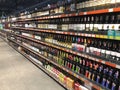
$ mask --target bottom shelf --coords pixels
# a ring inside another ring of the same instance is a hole
[[[58,79],[59,78],[55,76],[57,75],[55,75],[48,70],[46,69],[48,68],[46,68],[41,64],[39,60],[34,61],[36,60],[32,60],[34,59],[30,57],[30,56],[16,48],[11,44],[10,43],[8,44],[12,47],[26,58],[29,60],[35,65],[43,71],[57,82],[67,90],[84,90],[88,90],[88,89],[81,85],[77,83],[74,84],[74,89],[73,88],[69,88],[71,87],[71,83],[70,82],[66,84],[69,84],[67,85]]]

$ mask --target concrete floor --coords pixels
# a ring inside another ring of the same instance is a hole
[[[39,69],[29,61],[16,51],[12,48],[5,42],[1,39],[0,40],[0,90],[65,90],[65,89],[61,87],[61,86],[48,76]]]

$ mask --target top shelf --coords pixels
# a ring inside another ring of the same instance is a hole
[[[116,8],[114,8],[104,9],[91,11],[85,12],[72,13],[68,14],[62,14],[54,15],[42,16],[38,18],[28,18],[21,20],[13,21],[15,22],[19,22],[30,21],[34,20],[32,21],[37,20],[49,19],[60,18],[71,17],[78,16],[91,15],[100,14],[114,12],[120,12],[120,7]]]

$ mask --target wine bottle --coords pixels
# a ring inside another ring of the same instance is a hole
[[[111,48],[111,43],[109,41],[105,41],[107,42],[107,46],[106,50],[107,48],[106,53],[106,59],[109,60],[111,55],[111,53],[110,48],[111,50],[110,46]]]
[[[85,18],[84,16],[84,20],[86,23],[86,31],[90,31],[90,16],[86,16]]]
[[[91,34],[94,28],[94,24],[95,18],[94,16],[90,16],[90,29],[91,33],[90,31]]]
[[[108,78],[106,82],[106,83],[105,87],[109,89],[110,89],[110,84],[111,78]]]
[[[77,49],[77,40],[78,38],[74,36],[73,35],[72,42],[72,49],[76,51]]]
[[[97,53],[96,51],[97,56],[101,57],[99,56],[101,56],[101,52],[102,50],[101,49],[102,45],[102,41],[100,40],[97,42],[96,40],[97,44],[96,46],[97,48]]]
[[[117,44],[114,40],[113,43],[113,44],[111,48],[112,48],[111,54],[111,58],[114,62],[116,60],[116,56],[117,52],[116,53],[117,49]]]
[[[107,80],[105,76],[103,76],[102,81],[102,86],[105,87],[106,83]]]
[[[99,21],[99,17],[97,16],[95,16],[94,26],[93,27],[93,31],[96,31],[94,32],[98,31]],[[97,33],[96,32],[96,34],[97,34]]]
[[[98,17],[98,21],[99,25],[98,23],[98,29],[101,34],[101,30],[102,32],[104,29],[104,23],[105,23],[104,19],[104,15],[99,15]]]

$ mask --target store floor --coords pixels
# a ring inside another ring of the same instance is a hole
[[[5,42],[1,39],[0,40],[0,90],[66,90],[63,88],[57,83],[43,72],[34,65],[20,54],[12,48]]]

